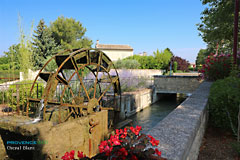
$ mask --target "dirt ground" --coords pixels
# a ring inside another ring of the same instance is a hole
[[[222,129],[211,127],[213,126],[208,126],[205,133],[200,149],[200,154],[199,152],[198,160],[240,160],[240,156],[238,156],[237,151],[233,149],[232,144],[236,142],[236,138],[233,136],[231,132],[220,130]]]

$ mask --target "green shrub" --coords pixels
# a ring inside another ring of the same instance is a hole
[[[0,64],[0,70],[8,70],[9,68],[9,64]]]
[[[137,60],[131,59],[125,59],[123,60],[119,60],[114,63],[116,64],[114,64],[117,69],[136,69],[140,68],[140,64]]]
[[[25,107],[27,103],[27,97],[29,97],[30,91],[30,90],[32,86],[33,81],[23,81],[21,82],[20,82],[10,85],[7,91],[6,90],[4,94],[3,91],[0,95],[3,94],[1,95],[5,94],[4,95],[5,100],[7,97],[8,101],[8,105],[14,109],[15,111],[17,104],[17,88],[19,88],[19,105],[23,107]],[[38,89],[37,89],[37,85],[34,86],[31,97],[35,98],[39,97],[39,99],[42,95],[44,87],[42,82],[38,84]],[[38,95],[37,97],[37,92],[38,90]]]
[[[19,78],[19,72],[21,71],[15,70],[9,70],[11,71],[7,70],[0,70],[0,77],[10,78],[8,77],[13,78],[14,77],[15,78]]]
[[[238,117],[238,113],[240,102],[240,79],[236,77],[231,76],[221,80],[218,80],[212,84],[212,86],[210,90],[209,101],[209,119],[212,124],[216,127],[219,127],[227,129],[232,129],[237,128]]]
[[[8,98],[10,97],[7,96],[7,92],[6,92],[2,90],[1,92],[0,90],[0,104],[8,104],[6,103],[10,100]]]
[[[196,69],[197,68],[189,67],[189,71],[195,71]]]
[[[174,60],[173,67],[173,72],[175,73],[177,71],[177,67],[178,63],[175,61]]]

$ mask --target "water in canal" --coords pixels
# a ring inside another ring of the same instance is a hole
[[[132,125],[135,126],[137,125],[142,126],[142,133],[146,133],[152,128],[160,121],[164,118],[172,111],[182,102],[185,100],[186,96],[181,96],[177,97],[176,95],[166,95],[168,96],[164,96],[162,99],[141,111],[130,117],[128,118],[133,120]]]

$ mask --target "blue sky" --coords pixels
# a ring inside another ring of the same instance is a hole
[[[158,50],[163,50],[167,47],[171,49],[175,55],[180,56],[191,62],[195,61],[199,49],[206,48],[206,45],[198,35],[198,32],[196,24],[200,22],[200,15],[204,8],[202,5],[200,0],[33,0],[0,0],[0,55],[3,55],[3,51],[8,51],[8,47],[19,42],[18,14],[20,14],[22,18],[22,24],[27,35],[30,29],[31,23],[34,22],[34,29],[35,29],[40,19],[44,19],[47,25],[56,20],[58,16],[71,17],[81,22],[87,29],[86,36],[94,42],[93,48],[98,38],[100,43],[107,44],[127,44],[133,47],[135,54],[145,51],[150,55],[154,51]]]

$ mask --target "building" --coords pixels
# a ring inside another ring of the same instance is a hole
[[[121,45],[105,44],[99,44],[99,40],[98,39],[95,47],[95,48],[100,50],[104,52],[112,61],[118,61],[116,60],[121,59],[131,56],[133,56],[133,48],[131,46],[127,45]]]
[[[144,52],[142,53],[137,54],[140,56],[147,56],[147,52]]]

